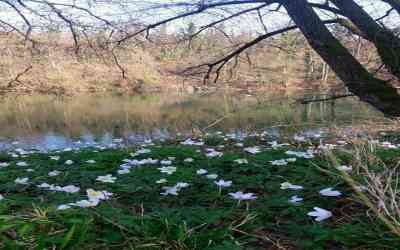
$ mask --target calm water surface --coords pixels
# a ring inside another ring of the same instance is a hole
[[[312,95],[301,93],[289,94],[284,92],[262,93],[253,95],[221,92],[220,93],[192,95],[178,94],[155,94],[140,96],[88,95],[69,97],[39,96],[8,96],[0,98],[0,150],[19,147],[23,148],[56,149],[68,147],[90,145],[94,143],[107,144],[115,142],[117,138],[123,138],[126,143],[134,143],[139,142],[152,138],[166,138],[181,133],[186,134],[215,131],[232,132],[261,131],[265,130],[279,134],[283,131],[296,131],[322,127],[357,124],[370,120],[381,119],[381,115],[366,105],[352,98],[347,98],[329,102],[313,103],[305,105],[295,103],[295,99],[304,96],[311,99],[316,98],[321,98],[321,95]]]

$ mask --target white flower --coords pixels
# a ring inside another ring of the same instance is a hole
[[[314,219],[319,222],[329,218],[333,215],[332,214],[330,211],[317,207],[314,207],[314,211],[308,213],[306,214],[313,217],[317,217]]]
[[[209,179],[214,179],[218,178],[218,175],[216,174],[209,174],[205,176]]]
[[[152,152],[150,151],[152,150],[143,148],[139,150],[134,153],[139,155],[140,154],[146,154]]]
[[[260,149],[258,146],[253,146],[255,147],[250,147],[244,148],[244,151],[249,153],[252,154],[256,154],[262,151]]]
[[[47,183],[43,183],[39,185],[36,186],[39,188],[49,188],[54,186]]]
[[[60,156],[50,156],[50,159],[53,160],[58,161],[60,158]]]
[[[69,185],[62,187],[60,191],[63,191],[67,193],[74,193],[79,192],[80,188],[76,186],[72,185]]]
[[[58,175],[62,173],[61,172],[57,170],[55,170],[50,172],[49,171],[48,176],[53,177]]]
[[[93,164],[97,163],[96,162],[95,160],[87,160],[86,163]]]
[[[295,158],[287,158],[286,161],[289,162],[296,162],[297,159]]]
[[[100,201],[98,200],[83,200],[79,201],[73,204],[73,205],[84,208],[90,207],[94,207],[98,205]]]
[[[27,169],[26,168],[26,172],[34,172],[35,170],[31,168]]]
[[[172,173],[176,172],[176,167],[169,166],[167,167],[162,167],[157,169],[160,170],[161,173],[165,173],[169,175],[174,174]]]
[[[158,184],[162,184],[167,182],[168,181],[164,178],[160,179],[155,182]]]
[[[127,168],[125,169],[121,169],[116,172],[120,175],[125,174],[129,174],[130,172],[131,171]]]
[[[175,186],[178,190],[184,188],[188,187],[189,185],[189,183],[183,182],[178,182]]]
[[[3,200],[4,200],[4,196],[0,194],[0,201]]]
[[[180,143],[183,145],[193,145],[200,146],[204,145],[204,142],[199,142],[193,141],[193,140],[189,138],[189,139],[186,140]]]
[[[303,187],[299,185],[294,185],[289,182],[283,182],[285,183],[281,183],[281,187],[280,188],[284,190],[287,189],[295,190],[299,190],[303,189]]]
[[[208,171],[204,169],[200,169],[196,171],[196,174],[201,175],[207,174],[208,172]]]
[[[4,162],[0,162],[0,168],[5,167],[7,167],[11,164]]]
[[[19,178],[15,179],[15,181],[14,182],[18,184],[24,184],[22,185],[28,184],[29,178],[25,177],[26,178]]]
[[[235,146],[239,147],[243,147],[245,145],[242,143],[236,143]]]
[[[294,140],[297,141],[302,142],[306,141],[306,138],[303,136],[294,135]]]
[[[160,194],[165,196],[170,195],[178,196],[176,195],[178,195],[178,191],[179,191],[177,187],[173,186],[175,187],[163,187],[164,192],[160,193]]]
[[[65,210],[71,208],[71,206],[70,205],[62,204],[63,205],[59,205],[57,208],[57,210]]]
[[[213,149],[207,149],[208,153],[205,155],[210,158],[216,157],[220,157],[224,154],[221,152],[219,152]]]
[[[233,161],[236,162],[238,164],[248,164],[248,160],[246,159],[237,159]]]
[[[283,166],[288,164],[288,162],[286,160],[282,159],[280,160],[278,160],[270,161],[272,165],[279,166]]]
[[[242,201],[243,200],[253,200],[257,198],[257,196],[256,196],[252,193],[244,193],[241,191],[239,191],[235,193],[229,193],[230,196],[234,199]]]
[[[334,188],[329,187],[331,188],[326,188],[322,190],[321,189],[319,193],[323,196],[327,196],[332,197],[340,196],[341,194],[341,192],[334,190],[332,189]]]
[[[68,160],[64,163],[67,165],[72,165],[74,162],[72,160]]]
[[[21,162],[17,162],[16,165],[22,167],[30,166],[29,165],[29,164],[23,161],[19,161]]]
[[[184,162],[186,162],[190,163],[194,161],[194,159],[192,158],[188,158],[184,159]]]
[[[160,161],[160,164],[163,165],[171,165],[172,163],[172,161],[170,160],[164,160]]]
[[[222,188],[223,187],[230,187],[232,185],[232,181],[225,181],[221,179],[222,180],[216,181],[213,182],[217,185],[217,186]]]
[[[95,179],[98,181],[105,183],[114,183],[117,178],[112,176],[111,174],[108,174],[104,176],[99,176]]]
[[[352,170],[352,166],[341,165],[343,166],[338,166],[337,169],[341,171],[347,172],[351,172]]]
[[[87,189],[86,192],[89,199],[90,200],[106,200],[110,198],[110,197],[114,194],[107,191],[96,191],[92,189]]]
[[[303,202],[303,198],[299,197],[296,195],[294,196],[292,196],[289,200],[290,203],[297,204],[301,202],[302,200]]]

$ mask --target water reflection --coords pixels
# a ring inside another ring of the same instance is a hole
[[[369,107],[351,98],[342,99],[329,102],[311,103],[306,105],[294,104],[294,99],[309,94],[301,93],[290,96],[283,92],[263,93],[252,95],[225,92],[219,93],[196,95],[170,94],[155,94],[144,96],[85,95],[68,98],[57,98],[50,96],[15,96],[3,97],[0,101],[0,149],[5,149],[11,147],[22,147],[55,149],[81,145],[108,144],[113,143],[114,138],[123,138],[129,142],[140,142],[150,138],[166,138],[177,133],[200,133],[206,131],[241,131],[268,130],[277,133],[283,130],[287,131],[301,129],[363,122],[367,119],[377,119],[382,116]]]

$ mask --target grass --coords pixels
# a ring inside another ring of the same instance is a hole
[[[290,146],[274,149],[270,148],[268,143],[258,137],[249,137],[244,142],[245,146],[259,145],[263,151],[254,155],[244,152],[242,148],[235,146],[236,141],[220,137],[204,138],[205,146],[182,146],[177,139],[146,146],[151,152],[135,156],[135,159],[151,158],[160,160],[175,157],[172,164],[178,169],[171,175],[163,174],[157,169],[161,165],[145,165],[133,168],[129,174],[120,175],[116,173],[124,159],[132,159],[131,153],[135,152],[136,148],[100,149],[96,148],[65,152],[33,153],[15,158],[8,154],[0,155],[0,162],[8,162],[10,166],[0,169],[0,193],[5,197],[0,202],[0,249],[206,249],[210,250],[227,249],[398,249],[400,241],[377,217],[367,213],[368,207],[362,204],[346,181],[337,174],[332,174],[329,160],[322,155],[311,159],[298,158],[286,166],[272,166],[270,161],[292,157],[284,153],[288,150],[304,151],[309,147],[315,147],[311,142],[301,144],[292,142]],[[92,208],[75,207],[65,210],[57,210],[58,205],[85,199],[88,188],[113,192],[113,197]],[[73,184],[80,187],[82,191],[72,194],[48,191],[35,186],[44,182],[63,186]],[[213,181],[195,173],[200,167],[219,175],[218,179],[231,180],[233,185],[220,191]],[[190,186],[181,190],[178,196],[161,196],[162,186],[172,186],[178,182],[188,182]],[[307,215],[315,207],[321,207],[334,213],[332,217],[322,222],[317,222]],[[239,191],[256,193],[258,199],[238,204],[227,193]],[[378,151],[389,164],[395,160],[400,151],[395,149],[386,149]],[[318,191],[331,186],[343,193],[342,197],[322,197]],[[280,184],[287,181],[304,186],[304,190],[281,190]],[[104,183],[96,181],[96,177],[111,173],[118,178],[115,183]],[[221,157],[209,158],[205,156],[205,150],[208,146],[224,153]],[[351,156],[339,153],[337,160],[341,164],[351,164]],[[303,197],[305,202],[295,205],[287,202],[293,194]],[[29,177],[29,185],[21,185],[14,182],[17,177]],[[49,178],[48,172],[58,169],[62,174]],[[233,160],[246,158],[249,163],[239,165]],[[25,161],[30,165],[25,167],[16,166],[17,161]],[[167,178],[168,184],[155,183],[161,178]],[[61,156],[58,161],[50,160],[51,155]],[[71,159],[75,164],[69,165],[63,163]],[[184,162],[188,157],[193,158],[194,162]],[[85,163],[88,160],[96,160],[94,164]],[[26,172],[31,167],[34,172]]]

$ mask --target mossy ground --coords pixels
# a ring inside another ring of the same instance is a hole
[[[272,150],[265,141],[250,139],[244,142],[245,146],[259,145],[263,147],[262,152],[254,155],[245,152],[231,141],[218,138],[206,140],[206,146],[185,146],[174,140],[149,146],[152,152],[136,156],[135,159],[151,158],[156,159],[176,158],[172,163],[178,170],[171,175],[162,174],[158,169],[159,165],[148,165],[132,168],[128,175],[116,175],[123,159],[132,159],[130,153],[135,152],[135,148],[97,150],[90,149],[68,152],[31,154],[24,158],[14,158],[7,154],[0,156],[0,162],[9,162],[10,166],[0,169],[0,193],[6,198],[0,202],[0,248],[7,249],[215,249],[400,249],[400,240],[375,218],[367,213],[367,209],[355,199],[353,191],[339,177],[327,174],[318,167],[329,168],[329,162],[318,156],[312,159],[299,158],[286,166],[273,166],[269,161],[288,158],[287,150],[303,151],[312,144],[294,145]],[[113,197],[93,208],[74,207],[66,210],[57,210],[58,205],[85,199],[88,188],[113,192]],[[207,169],[209,173],[218,174],[218,179],[231,180],[234,184],[220,193],[213,181],[195,173],[200,168]],[[44,190],[36,186],[44,182],[63,186],[73,184],[81,188],[80,192],[73,194]],[[332,211],[334,216],[322,222],[316,222],[306,214],[317,206]],[[181,190],[178,196],[161,196],[162,186],[175,185],[178,181],[190,183],[189,187]],[[239,203],[226,194],[240,190],[255,193],[258,197],[255,201]],[[319,190],[331,186],[343,193],[342,197],[324,197],[319,195]],[[209,158],[205,156],[205,148],[212,146],[225,154],[221,157]],[[280,184],[287,181],[304,186],[304,190],[281,190]],[[117,177],[116,183],[104,183],[96,181],[96,176],[111,174]],[[400,150],[383,150],[384,160],[394,161]],[[294,194],[304,198],[303,203],[295,205],[287,202]],[[13,181],[18,177],[30,177],[29,185],[19,185]],[[58,169],[62,174],[49,178],[48,172]],[[249,163],[239,165],[233,161],[245,157]],[[20,167],[14,164],[19,161],[26,161],[30,166]],[[167,178],[168,184],[155,184],[161,178]],[[59,161],[50,160],[49,155],[60,155]],[[64,165],[65,160],[74,160],[74,165]],[[193,158],[194,162],[184,162],[187,157]],[[86,163],[87,160],[96,160],[95,164]],[[348,164],[347,160],[344,156],[342,164]],[[31,167],[34,172],[26,172]],[[226,146],[219,150],[218,145]]]

